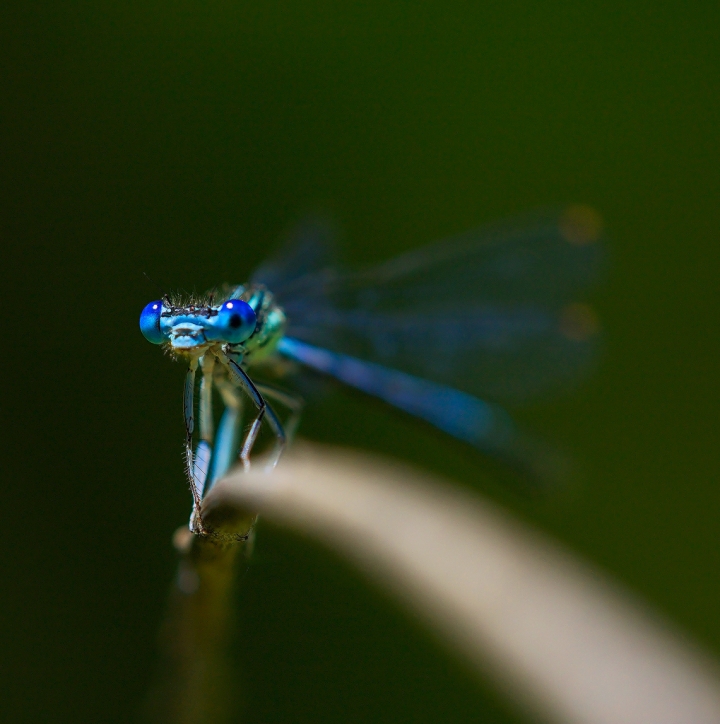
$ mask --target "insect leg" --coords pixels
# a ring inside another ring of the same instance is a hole
[[[194,396],[195,376],[198,364],[198,359],[192,359],[186,374],[184,390],[184,417],[186,433],[185,446],[186,469],[189,485],[193,499],[193,512],[191,516],[190,527],[193,531],[198,529],[202,532],[204,530],[199,515],[202,493],[196,482],[195,471],[195,458],[192,447],[192,438],[194,430]],[[196,527],[194,523],[196,518],[200,524]]]
[[[304,399],[298,395],[272,386],[257,384],[256,387],[266,398],[279,402],[290,410],[290,415],[284,425],[287,442],[289,444],[293,438],[300,420],[301,414],[305,404]],[[276,459],[273,466],[277,463]]]
[[[257,409],[257,414],[245,438],[240,454],[244,469],[249,470],[250,464],[249,457],[259,432],[263,419],[266,418],[276,438],[276,443],[271,468],[275,464],[281,455],[286,445],[286,435],[280,422],[272,409],[267,403],[247,374],[235,360],[228,358],[228,367],[237,383],[250,398]]]
[[[214,437],[214,425],[212,407],[213,375],[215,364],[215,357],[211,355],[205,355],[200,359],[203,375],[200,386],[199,415],[199,425],[200,441],[195,451],[193,470],[193,477],[200,499],[204,496],[206,482],[213,452],[212,446]]]

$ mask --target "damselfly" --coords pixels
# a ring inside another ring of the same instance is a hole
[[[166,296],[144,307],[139,322],[145,338],[188,362],[184,393],[185,453],[188,479],[194,502],[191,528],[204,533],[200,512],[202,497],[238,458],[247,470],[263,422],[275,437],[268,465],[274,467],[299,421],[302,399],[287,390],[253,381],[269,370],[281,375],[294,367],[308,367],[378,398],[487,453],[537,474],[541,467],[541,447],[519,431],[499,401],[514,402],[572,379],[591,357],[596,327],[591,310],[575,298],[595,276],[600,258],[600,221],[594,210],[579,206],[474,231],[410,252],[363,272],[343,272],[334,267],[323,225],[305,225],[274,259],[257,270],[249,282],[196,298]],[[199,394],[198,442],[193,450],[195,425],[194,396],[198,367],[202,373]],[[212,390],[218,391],[225,408],[215,435]],[[243,399],[253,404],[243,436]],[[276,413],[275,402],[290,413],[284,425]]]

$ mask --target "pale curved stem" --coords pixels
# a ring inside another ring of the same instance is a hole
[[[715,724],[720,721],[720,676],[715,662],[592,565],[480,498],[417,470],[364,455],[304,445],[288,456],[272,475],[255,472],[233,474],[217,483],[202,505],[205,518],[256,511],[280,523],[303,531],[342,553],[421,616],[439,636],[532,713],[546,721],[586,724]]]

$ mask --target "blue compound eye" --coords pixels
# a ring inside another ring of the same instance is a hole
[[[147,340],[154,344],[162,344],[165,340],[160,330],[160,318],[162,310],[162,301],[158,300],[147,304],[141,313],[140,318],[140,328],[142,333]]]
[[[256,314],[252,307],[243,300],[232,299],[225,302],[220,309],[214,326],[218,332],[228,343],[235,344],[244,341],[254,332],[256,325]]]

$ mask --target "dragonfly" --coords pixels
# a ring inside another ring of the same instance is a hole
[[[547,474],[547,448],[518,427],[505,407],[576,380],[596,354],[598,324],[592,309],[577,298],[597,277],[602,261],[601,218],[590,206],[570,206],[480,228],[413,250],[370,268],[349,272],[336,265],[327,224],[308,222],[243,284],[230,285],[201,296],[167,295],[144,306],[139,323],[144,338],[187,363],[183,402],[186,473],[193,500],[190,528],[198,535],[210,534],[201,518],[203,496],[238,460],[247,471],[263,425],[273,435],[266,467],[272,470],[295,433],[304,403],[298,392],[262,380],[287,380],[307,368],[381,400],[488,454],[538,478]],[[222,400],[223,411],[216,429],[212,397]],[[198,369],[200,374],[196,432],[195,398]],[[287,413],[284,421],[276,410],[281,408]],[[242,414],[248,403],[252,414]]]

